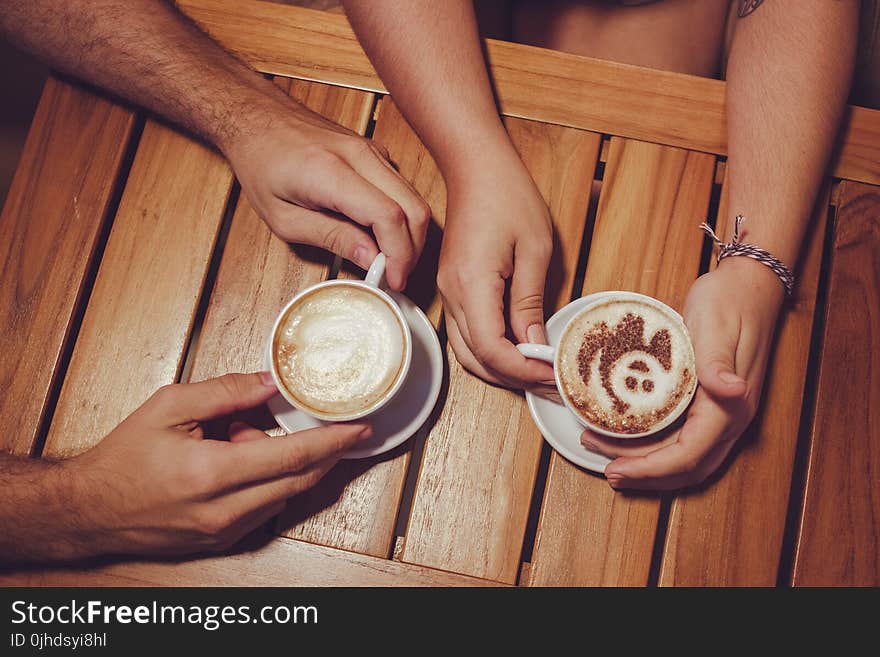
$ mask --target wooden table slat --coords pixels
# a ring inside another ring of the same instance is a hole
[[[260,544],[252,539],[250,550],[231,554],[185,559],[177,561],[116,561],[90,568],[71,566],[43,567],[11,573],[0,572],[0,587],[63,586],[67,587],[196,586],[232,587],[237,586],[277,587],[282,586],[312,587],[319,586],[369,586],[496,587],[504,584],[423,567],[410,565],[283,538],[277,538]]]
[[[811,225],[797,272],[797,287],[778,329],[765,380],[759,414],[739,441],[726,465],[703,486],[679,495],[672,504],[659,580],[660,586],[772,586],[776,584],[785,527],[807,369],[828,210],[829,190],[827,184],[818,197]],[[730,219],[725,188],[719,210],[719,229],[722,235]]]
[[[714,156],[646,143],[612,138],[605,171],[583,290],[584,294],[605,290],[632,290],[653,296],[680,309],[690,284],[697,277],[703,236],[696,226],[708,211],[715,166]],[[661,501],[658,495],[614,492],[602,477],[583,471],[554,452],[551,462],[531,565],[530,585],[616,585],[643,586],[647,584]]]
[[[810,446],[809,463],[792,579],[795,586],[880,586],[880,378],[880,187],[845,182],[841,191],[830,268],[827,309],[818,379],[817,400]]]
[[[113,220],[108,211],[135,123],[134,113],[74,85],[51,76],[45,85],[0,221],[0,261],[3,267],[0,282],[0,341],[4,347],[0,367],[0,449],[22,455],[32,453],[46,412],[47,401],[55,388],[62,356],[66,348],[75,315],[89,291],[84,288],[88,272],[93,269],[97,246],[107,221]]]
[[[426,443],[402,555],[402,560],[511,583],[516,581],[523,538],[541,451],[541,439],[520,393],[489,386],[463,370],[450,348],[446,350],[449,363],[449,386],[444,408]],[[561,249],[551,266],[546,306],[553,309],[565,304],[570,298],[601,138],[598,134],[510,118],[506,123],[510,136],[550,208]]]
[[[315,487],[290,501],[285,511],[278,519],[276,529],[282,535],[380,557],[388,557],[403,481],[406,471],[407,458],[399,449],[393,456],[366,460],[342,461]],[[359,93],[370,98],[369,109],[373,109],[374,95],[337,88],[335,94],[348,94]],[[321,114],[345,124],[345,117],[336,116],[321,109]],[[366,127],[365,123],[352,128],[363,132]]]
[[[177,380],[232,183],[231,171],[217,153],[168,127],[147,120],[107,244],[47,438],[43,455],[54,458],[73,456],[96,443],[160,386]]]
[[[721,155],[726,155],[725,83],[717,80],[638,67],[517,44],[486,39],[486,48],[501,109],[507,115]],[[358,43],[345,17],[308,9],[252,0],[177,0],[181,9],[217,40],[262,72],[325,82],[380,92],[387,91]],[[842,146],[832,167],[834,176],[876,184],[880,183],[880,111],[851,106],[842,131]]]
[[[277,528],[283,535],[385,558],[391,553],[395,527],[412,452],[417,441],[425,439],[421,431],[401,446],[388,454],[365,460],[342,461],[313,489],[292,500],[278,522]],[[445,208],[445,189],[435,164],[390,99],[384,97],[378,107],[373,139],[387,148],[400,173],[409,180],[431,206],[435,221],[429,233],[429,243],[417,268],[409,278],[407,292],[426,312],[435,327],[439,326],[441,309],[435,288],[435,275],[440,233],[436,220],[441,222]],[[339,277],[360,278],[364,274],[345,262]]]
[[[31,454],[46,427],[45,457],[65,458],[90,447],[159,386],[179,378],[232,187],[232,173],[217,152],[153,120],[147,120],[128,172],[135,114],[75,85],[52,78],[47,84],[0,222],[2,379],[0,450]],[[484,586],[515,583],[543,445],[520,394],[487,385],[463,371],[448,348],[449,381],[439,414],[415,438],[383,458],[342,463],[315,489],[293,500],[275,528],[286,537],[255,536],[236,554],[169,561],[105,560],[91,567],[63,566],[0,573],[0,585],[335,585]],[[680,307],[697,271],[704,238],[695,227],[708,211],[717,155],[726,154],[724,83],[489,40],[486,50],[508,131],[552,210],[558,236],[548,290],[548,311],[569,301],[603,132],[610,140],[583,293],[609,289],[640,290]],[[805,486],[791,577],[793,585],[880,585],[880,560],[876,527],[880,512],[880,387],[874,384],[880,367],[878,265],[879,188],[857,182],[880,183],[880,111],[850,107],[832,173],[843,180],[833,196],[838,205]],[[780,326],[765,385],[763,409],[721,471],[709,484],[673,498],[659,571],[660,585],[771,585],[777,582],[804,392],[812,383],[805,368],[817,302],[829,190],[822,190],[802,262],[795,301]],[[343,17],[253,0],[178,0],[182,9],[226,46],[261,71],[294,78],[279,81],[297,100],[363,134],[381,84]],[[654,494],[622,494],[552,453],[527,581],[531,585],[646,585],[655,550],[661,498]],[[320,250],[286,245],[273,237],[242,196],[235,211],[194,353],[190,379],[198,380],[233,370],[259,370],[265,335],[279,308],[297,289],[328,277],[332,256]],[[435,217],[428,246],[407,290],[439,328],[443,316],[434,281],[445,214],[445,188],[434,163],[388,97],[381,100],[374,138],[388,147],[400,170],[429,202]],[[419,468],[406,531],[390,556],[409,468]],[[722,225],[728,216],[725,193],[718,213]],[[424,452],[421,464],[411,464],[412,453]]]
[[[288,244],[276,237],[253,209],[243,193],[237,203],[195,351],[189,380],[199,381],[229,372],[249,372],[262,370],[263,351],[270,330],[279,311],[297,291],[328,278],[333,259],[332,254],[316,248]],[[353,129],[363,126],[372,104],[372,94],[305,82],[282,80],[280,85],[312,109]]]

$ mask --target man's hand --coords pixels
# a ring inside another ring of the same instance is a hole
[[[318,116],[286,96],[279,88],[231,56],[175,10],[173,3],[157,0],[0,0],[0,34],[47,61],[51,66],[80,77],[131,100],[199,134],[219,148],[231,162],[249,200],[271,229],[283,239],[325,247],[367,269],[380,248],[388,257],[387,280],[390,288],[401,290],[422,249],[430,213],[425,203],[387,161],[387,154],[371,142]]]
[[[349,447],[370,436],[370,428],[363,424],[337,424],[276,439],[242,423],[231,424],[229,441],[207,440],[201,423],[262,404],[277,391],[268,376],[257,374],[229,374],[203,383],[164,386],[90,451],[55,466],[57,477],[66,491],[64,518],[58,524],[71,524],[67,536],[66,559],[102,553],[177,554],[226,548],[282,510],[286,500],[316,484]]]
[[[544,286],[552,250],[552,225],[547,207],[524,166],[517,160],[506,168],[495,163],[484,177],[468,177],[462,186],[450,181],[448,198],[447,225],[443,241],[438,276],[438,285],[443,297],[448,338],[460,363],[473,373],[489,381],[516,388],[554,385],[553,367],[540,361],[525,358],[508,338],[505,310],[505,291],[509,279],[509,318],[512,334],[518,342],[546,343],[543,313]]]
[[[309,244],[327,249],[367,270],[381,248],[388,258],[386,278],[391,289],[402,290],[423,248],[431,213],[427,204],[389,162],[384,148],[313,113],[293,102],[270,102],[266,106],[255,108],[252,115],[241,122],[241,130],[229,141],[220,144],[231,163],[251,204],[276,235],[289,242]]]
[[[683,314],[694,343],[699,386],[683,426],[661,439],[614,440],[586,430],[580,439],[586,447],[614,459],[606,468],[605,474],[612,487],[667,490],[699,484],[717,469],[753,418],[757,410],[767,362],[783,294],[782,285],[773,273],[763,265],[747,258],[736,257],[723,260],[717,269],[700,277],[690,289]]]

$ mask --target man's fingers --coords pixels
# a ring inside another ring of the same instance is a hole
[[[257,527],[282,511],[288,499],[316,485],[339,460],[339,454],[318,462],[306,469],[296,473],[241,488],[216,498],[209,503],[210,507],[209,513],[216,515],[216,524],[222,526],[227,525],[224,532],[237,538]]]
[[[289,242],[313,245],[327,250],[367,270],[380,251],[368,232],[344,218],[325,212],[309,210],[279,199],[278,203],[283,206],[271,219],[273,230],[281,238]]]
[[[284,476],[306,469],[330,457],[339,457],[360,440],[367,439],[372,435],[368,424],[333,424],[288,435],[284,437],[231,443],[218,442],[210,445],[217,453],[215,466],[227,488]]]
[[[331,159],[312,181],[308,195],[310,202],[324,208],[341,213],[358,223],[372,228],[381,249],[387,258],[386,277],[390,288],[398,290],[403,289],[407,275],[414,265],[417,257],[416,249],[409,231],[406,213],[399,204],[361,176],[342,158],[331,155]]]
[[[142,408],[163,427],[172,427],[192,422],[205,421],[257,406],[267,401],[276,393],[277,389],[269,372],[248,374],[227,374],[220,377],[196,383],[167,385],[159,389]]]
[[[352,154],[350,161],[355,170],[365,179],[393,199],[403,210],[406,216],[408,229],[415,248],[417,258],[423,249],[431,216],[431,209],[409,182],[398,173],[387,159],[387,150],[372,142],[362,142],[362,145],[357,146],[358,152]]]
[[[462,305],[467,324],[467,333],[470,339],[468,346],[471,352],[483,366],[498,373],[502,377],[518,381],[518,388],[537,383],[552,385],[555,380],[552,366],[545,362],[524,357],[507,338],[504,317],[503,297],[505,284],[503,279],[498,277],[494,280],[475,280],[468,290]]]
[[[235,421],[230,424],[228,431],[229,441],[233,443],[249,442],[255,440],[267,439],[268,437],[266,433],[243,422]]]
[[[546,344],[547,340],[544,325],[544,293],[547,270],[551,253],[532,244],[526,245],[517,244],[514,260],[514,271],[511,282],[510,295],[510,322],[512,331],[519,342]]]

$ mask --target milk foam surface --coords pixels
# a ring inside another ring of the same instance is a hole
[[[689,337],[680,319],[655,306],[637,301],[612,299],[587,309],[573,320],[561,339],[557,357],[557,365],[563,393],[586,421],[611,432],[629,434],[649,432],[674,411],[684,397],[689,396],[696,384],[694,353]]]
[[[366,410],[387,395],[401,373],[405,352],[405,336],[397,316],[385,301],[369,291],[354,285],[323,287],[307,295],[288,311],[275,337],[274,354],[278,371],[286,389],[305,409],[312,409],[326,415],[345,416]]]

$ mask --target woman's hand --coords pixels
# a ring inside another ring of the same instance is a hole
[[[495,162],[483,166],[482,170],[462,178],[449,179],[447,218],[438,273],[438,286],[443,298],[448,338],[459,361],[466,369],[488,381],[515,388],[531,388],[538,384],[554,385],[553,370],[548,364],[522,356],[508,336],[507,317],[513,338],[518,342],[546,343],[543,314],[545,281],[553,245],[552,224],[548,209],[527,171],[514,153],[507,163]],[[509,281],[509,307],[505,313],[505,298]]]
[[[684,425],[660,439],[653,438],[615,440],[585,430],[581,440],[585,447],[614,459],[606,468],[605,475],[612,487],[667,490],[699,484],[718,468],[753,418],[758,407],[768,357],[783,296],[783,287],[774,274],[764,265],[743,257],[732,257],[722,261],[715,270],[702,276],[692,285],[685,303],[683,315],[693,340],[699,386]]]

